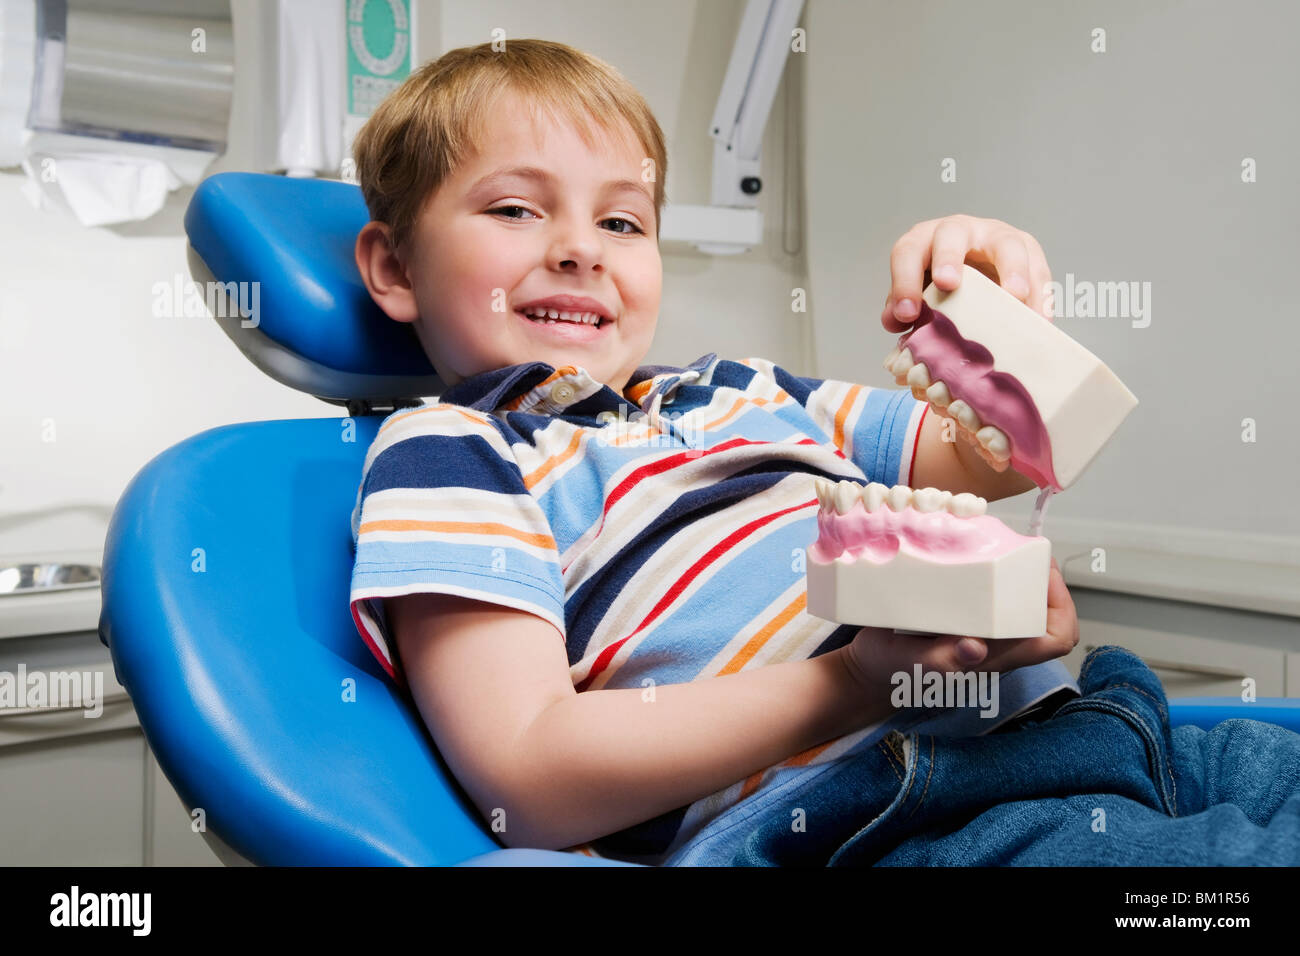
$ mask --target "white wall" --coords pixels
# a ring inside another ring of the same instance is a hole
[[[0,171],[0,425],[0,558],[44,552],[100,550],[113,505],[130,479],[153,455],[197,432],[229,422],[338,415],[338,409],[274,383],[248,363],[211,320],[150,318],[153,283],[187,275],[182,220],[192,189],[177,190],[161,212],[145,222],[86,229],[70,218],[33,209],[19,191],[24,175],[17,168]],[[452,47],[487,41],[491,27],[502,26],[512,37],[537,36],[564,41],[611,61],[641,89],[658,115],[670,145],[667,193],[674,202],[707,203],[712,152],[706,131],[743,7],[741,0],[676,0],[648,9],[638,2],[474,3],[421,1],[417,8],[417,52],[422,62]],[[647,362],[685,364],[709,350],[730,358],[759,354],[795,366],[805,365],[804,325],[789,313],[790,288],[805,284],[797,235],[785,238],[784,205],[784,94],[779,92],[765,154],[763,206],[769,229],[764,247],[739,258],[715,258],[664,246],[665,282],[659,330]],[[207,172],[252,169],[262,144],[257,110],[265,100],[263,37],[252,15],[258,0],[233,0],[236,72],[228,151]]]
[[[1143,525],[1140,537],[1155,548],[1174,537],[1209,552],[1234,550],[1300,559],[1300,510],[1294,497],[1300,442],[1293,412],[1300,327],[1295,320],[1293,279],[1300,254],[1300,189],[1293,161],[1300,143],[1296,101],[1300,80],[1293,39],[1300,33],[1300,6],[1282,2],[1132,2],[1103,0],[1082,4],[929,0],[899,4],[810,0],[807,9],[807,209],[818,373],[895,388],[879,364],[894,342],[878,319],[890,286],[889,252],[894,241],[917,221],[960,212],[1003,220],[1039,238],[1056,279],[1150,282],[1151,322],[1145,329],[1119,318],[1057,318],[1058,325],[1109,364],[1141,402],[1078,484],[1052,501],[1046,532]],[[940,182],[940,162],[956,158],[957,182]],[[1033,499],[1026,495],[993,510],[1026,513]],[[1244,157],[1257,160],[1258,182],[1240,181]],[[1107,52],[1089,50],[1095,27],[1106,28]],[[1257,422],[1257,442],[1242,443],[1242,419]]]

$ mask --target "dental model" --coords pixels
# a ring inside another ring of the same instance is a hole
[[[995,516],[986,513],[987,501],[973,494],[942,491],[843,480],[836,483],[816,477],[818,538],[806,553],[807,609],[813,615],[840,623],[986,638],[1036,637],[1045,634],[1051,551],[1048,538],[1016,534]]]
[[[1139,401],[1103,362],[1049,321],[973,268],[965,264],[958,289],[946,293],[932,284],[923,291],[921,313],[884,363],[899,385],[910,386],[916,399],[925,400],[972,435],[991,462],[1007,462],[1042,488],[1057,492],[1070,486],[1094,458]]]

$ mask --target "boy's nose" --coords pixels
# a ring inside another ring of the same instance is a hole
[[[570,226],[557,228],[557,235],[551,245],[548,253],[549,265],[563,269],[601,268],[602,264],[603,249],[598,237],[591,233],[597,227]]]

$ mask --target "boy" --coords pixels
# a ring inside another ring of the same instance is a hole
[[[991,500],[1029,490],[1033,482],[988,463],[974,447],[940,440],[941,419],[909,393],[797,377],[760,358],[728,362],[708,353],[686,367],[641,366],[656,325],[662,276],[657,240],[667,164],[662,134],[641,97],[610,66],[560,44],[518,39],[497,53],[487,45],[453,51],[420,69],[376,110],[354,145],[359,177],[372,219],[357,238],[356,259],[369,293],[390,318],[410,323],[447,388],[436,403],[389,415],[369,451],[352,521],[357,552],[350,603],[360,634],[387,672],[410,692],[454,776],[506,846],[566,849],[648,863],[776,862],[805,857],[815,841],[754,845],[753,836],[790,830],[787,800],[852,765],[875,781],[877,803],[900,791],[894,764],[853,762],[857,754],[915,769],[917,755],[895,731],[913,727],[984,734],[1049,697],[1055,705],[1079,691],[1059,661],[1079,640],[1073,604],[1053,563],[1047,635],[1013,642],[910,636],[834,624],[804,609],[802,550],[815,536],[814,476],[969,491]],[[968,261],[1009,277],[1003,285],[1036,308],[1050,275],[1036,241],[1000,222],[957,217],[919,224],[893,250],[894,287],[881,322],[894,332],[915,317],[926,266],[950,289],[944,269]],[[996,721],[894,710],[889,676],[918,662],[928,671],[990,670],[1001,673],[1001,710]],[[843,792],[811,823],[833,823],[846,838],[866,820]],[[813,854],[823,864],[836,841]]]

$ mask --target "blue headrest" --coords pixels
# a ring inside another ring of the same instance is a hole
[[[226,172],[211,176],[199,184],[184,216],[194,277],[224,283],[257,283],[257,316],[242,322],[237,314],[222,325],[249,358],[284,383],[332,399],[365,398],[403,394],[407,397],[437,394],[443,388],[410,325],[386,317],[370,297],[355,265],[354,248],[357,234],[370,218],[359,187],[348,183],[245,172]]]

